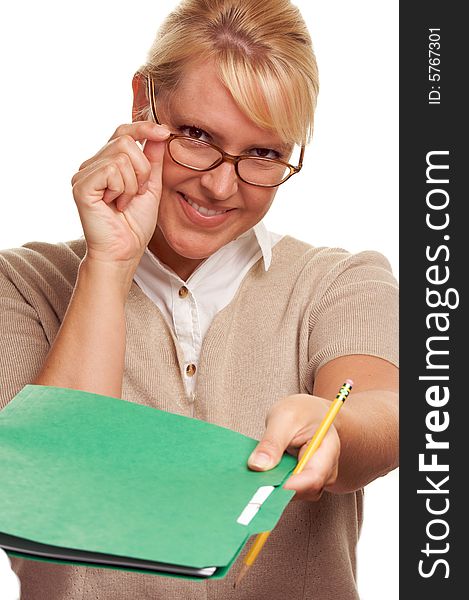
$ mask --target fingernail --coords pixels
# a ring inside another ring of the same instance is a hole
[[[260,468],[264,468],[268,467],[271,463],[272,461],[269,455],[265,454],[266,453],[258,452],[260,453],[256,453],[252,454],[249,461],[252,466],[255,466]]]

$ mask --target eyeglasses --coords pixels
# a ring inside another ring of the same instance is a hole
[[[256,157],[249,155],[231,155],[216,145],[187,136],[176,134],[170,134],[166,141],[169,154],[172,160],[179,165],[199,172],[210,171],[226,161],[234,164],[236,174],[242,181],[251,185],[270,188],[279,186],[285,182],[293,175],[301,170],[303,162],[304,150],[304,144],[301,148],[298,167],[280,160],[261,157]],[[152,116],[156,123],[160,124],[156,109],[155,88],[153,79],[147,75],[148,93]]]

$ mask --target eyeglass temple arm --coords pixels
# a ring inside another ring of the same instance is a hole
[[[161,124],[160,123],[156,110],[155,100],[154,87],[154,83],[152,78],[148,75],[146,76],[147,82],[147,88],[150,105],[150,108],[153,118],[157,124]]]
[[[303,161],[305,149],[305,145],[303,144],[302,144],[300,153],[298,165],[295,169],[295,172],[298,173],[301,169],[303,165]]]

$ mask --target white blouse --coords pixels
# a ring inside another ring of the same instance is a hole
[[[283,236],[269,232],[262,221],[241,236],[221,248],[201,263],[185,282],[146,248],[134,277],[135,282],[160,310],[179,341],[185,359],[185,386],[188,397],[193,398],[197,376],[197,368],[203,339],[213,319],[234,297],[244,277],[251,267],[262,257],[265,270],[269,269],[272,256],[272,248]]]

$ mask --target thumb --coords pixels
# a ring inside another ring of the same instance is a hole
[[[161,142],[157,143],[153,142],[148,143],[148,139],[146,145],[145,143],[144,153],[150,161],[150,175],[147,184],[149,190],[159,198],[161,192],[162,180],[162,168],[165,149],[165,142]]]
[[[269,418],[264,436],[251,454],[248,460],[248,467],[254,470],[261,471],[270,469],[278,464],[285,450],[288,446],[291,438],[291,433],[286,425],[285,420],[281,418],[281,414],[277,419],[277,415],[271,414]]]

